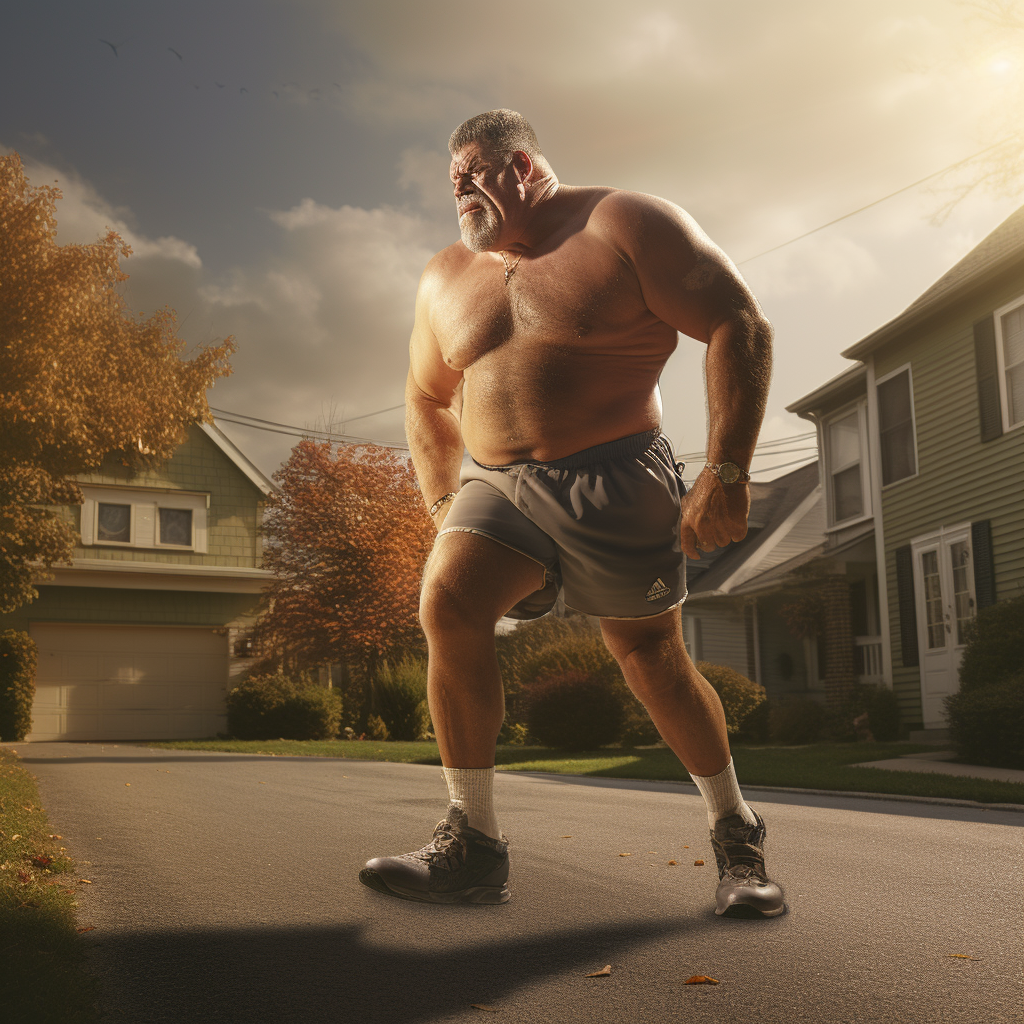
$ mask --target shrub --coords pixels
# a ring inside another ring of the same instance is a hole
[[[271,674],[249,676],[230,691],[227,697],[228,732],[233,737],[244,740],[274,738],[280,736],[275,718],[287,699],[298,691],[291,678],[280,672]]]
[[[959,672],[961,693],[967,691],[1000,683],[1021,670],[1024,663],[1024,595],[979,610],[975,620],[968,626],[965,646]]]
[[[751,710],[742,721],[736,735],[736,739],[749,743],[761,744],[768,743],[771,737],[771,729],[770,718],[773,705],[769,699],[765,699]]]
[[[620,693],[606,680],[576,671],[567,671],[561,674],[549,676],[527,687],[527,718],[529,733],[545,745],[571,751],[594,749],[613,742],[620,734],[623,726],[623,708]]]
[[[773,741],[788,745],[795,745],[812,743],[819,739],[825,720],[825,713],[821,704],[809,697],[795,697],[782,702],[773,702],[770,713],[770,731]]]
[[[504,745],[525,745],[529,739],[528,730],[525,724],[521,723],[512,723],[504,722],[499,733],[498,743]]]
[[[341,720],[342,700],[338,694],[315,684],[309,674],[299,673],[293,676],[278,672],[272,674],[252,675],[245,679],[227,695],[228,733],[238,739],[328,739],[337,735]]]
[[[884,686],[870,687],[865,701],[869,727],[875,740],[879,742],[891,742],[900,738],[901,714],[898,698],[891,688]]]
[[[949,723],[950,734],[959,756],[970,763],[1017,769],[1024,769],[1024,671],[1019,671],[997,684],[960,691],[946,698],[945,702]]]
[[[625,747],[647,746],[657,743],[661,740],[660,734],[643,705],[623,683],[621,698],[623,706],[623,726],[619,738],[620,744]]]
[[[367,735],[369,739],[380,741],[387,741],[389,737],[388,729],[382,718],[377,715],[370,715],[367,722]]]
[[[751,712],[767,698],[764,688],[731,668],[703,661],[696,664],[698,670],[712,686],[721,699],[726,719],[728,735],[732,736],[739,733],[742,723]]]
[[[15,630],[2,630],[0,634],[0,741],[23,741],[31,729],[31,713],[35,692],[35,676],[37,661],[37,646],[27,633]]]
[[[336,738],[339,730],[342,711],[342,698],[333,690],[312,686],[297,691],[286,699],[277,711],[278,731],[275,735],[285,739],[312,740],[323,740]]]
[[[417,740],[431,728],[427,700],[427,667],[424,658],[406,657],[394,665],[384,663],[378,671],[375,682],[374,710],[385,726],[390,740]]]

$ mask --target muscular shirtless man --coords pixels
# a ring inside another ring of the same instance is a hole
[[[498,827],[492,800],[495,744],[505,711],[494,641],[495,623],[503,616],[531,618],[549,611],[560,588],[567,607],[599,617],[604,640],[666,742],[690,772],[705,800],[719,872],[717,914],[773,916],[785,910],[781,889],[764,873],[764,821],[743,801],[733,769],[720,699],[694,666],[683,644],[678,606],[685,597],[684,558],[744,538],[749,507],[748,468],[764,411],[770,373],[771,328],[734,266],[684,211],[662,199],[605,187],[561,185],[523,116],[499,109],[471,118],[452,134],[448,148],[462,239],[432,258],[419,283],[407,391],[407,430],[413,462],[438,535],[424,575],[420,612],[429,650],[428,700],[449,790],[450,808],[427,846],[410,854],[373,858],[359,875],[364,884],[392,896],[437,903],[501,903],[509,898],[507,844]],[[677,331],[705,343],[709,431],[706,465],[685,497],[669,442],[660,433],[659,375],[677,343]],[[473,462],[460,472],[465,446]]]

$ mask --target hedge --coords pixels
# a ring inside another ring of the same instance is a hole
[[[26,632],[12,630],[0,631],[0,741],[22,741],[28,734],[32,725],[31,713],[35,692],[35,677],[37,662],[37,646]]]

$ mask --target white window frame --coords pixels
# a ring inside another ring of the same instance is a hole
[[[208,553],[208,519],[209,495],[205,493],[80,484],[84,500],[81,509],[81,544],[85,547],[158,550],[185,553]],[[98,536],[98,504],[130,505],[130,543],[100,540]],[[164,544],[159,539],[159,508],[187,510],[192,512],[192,536],[190,545]]]
[[[998,373],[1001,402],[1001,412],[1003,429],[1004,433],[1024,427],[1024,416],[1016,423],[1011,424],[1009,419],[1010,411],[1009,391],[1007,385],[1007,368],[1005,360],[1001,318],[1024,304],[1024,295],[994,311],[994,319]]]
[[[848,404],[822,419],[822,455],[825,471],[828,523],[827,532],[846,528],[872,518],[872,493],[870,479],[870,451],[868,441],[868,419],[866,398]],[[862,496],[862,513],[838,521],[835,516],[835,504],[830,436],[829,430],[832,424],[838,420],[848,417],[854,411],[858,416],[858,432],[860,452],[860,472]]]
[[[878,400],[878,386],[905,371],[908,373],[908,381],[911,415],[911,425],[914,450],[914,457],[915,469],[914,473],[882,485],[882,490],[902,484],[909,480],[916,478],[920,472],[920,466],[917,442],[916,419],[916,409],[914,397],[914,387],[912,367],[909,361],[875,380],[876,407],[878,411],[878,424],[879,458],[881,458],[881,440],[882,434],[880,408],[880,404]],[[879,471],[879,480],[881,481],[884,468],[880,464]]]

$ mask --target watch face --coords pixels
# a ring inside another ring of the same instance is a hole
[[[719,468],[719,476],[723,483],[733,483],[740,479],[741,471],[739,467],[735,464],[730,462],[725,462]]]

